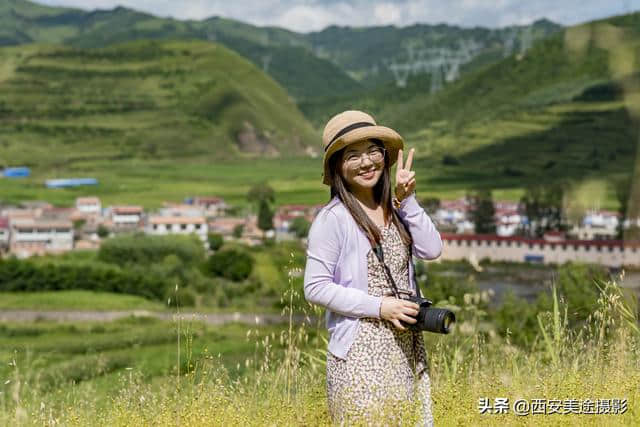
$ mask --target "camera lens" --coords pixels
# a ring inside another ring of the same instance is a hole
[[[427,308],[424,318],[423,329],[432,332],[446,334],[450,332],[451,325],[455,322],[455,316],[453,312],[447,309],[437,308]]]

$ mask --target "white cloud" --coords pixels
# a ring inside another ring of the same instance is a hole
[[[403,23],[401,19],[401,10],[400,6],[390,3],[379,3],[374,6],[374,14],[375,22],[382,25],[386,25],[393,24],[400,25]]]
[[[215,15],[223,16],[258,25],[275,25],[302,32],[321,30],[331,24],[346,26],[396,25],[401,26],[417,23],[446,23],[468,27],[473,26],[496,27],[517,24],[525,24],[544,17],[556,22],[568,25],[640,9],[640,0],[613,1],[591,0],[534,0],[526,2],[517,0],[384,0],[179,0],[35,0],[44,4],[76,7],[84,9],[109,8],[121,5],[161,16],[170,16],[180,19],[203,19]]]

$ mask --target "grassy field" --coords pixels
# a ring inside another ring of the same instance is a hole
[[[173,322],[167,322],[146,318],[128,318],[108,323],[57,323],[39,322],[27,324],[0,324],[0,358],[3,362],[0,371],[4,386],[0,399],[0,412],[7,409],[7,398],[12,376],[18,374],[34,388],[53,397],[59,393],[60,387],[72,386],[77,391],[98,393],[106,397],[114,394],[121,386],[121,380],[132,373],[148,382],[176,375],[179,368],[182,373],[192,371],[194,361],[213,354],[235,377],[243,375],[248,368],[243,362],[257,354],[254,340],[262,339],[271,334],[277,334],[283,327],[266,326],[254,331],[253,339],[248,339],[246,325],[232,324],[214,328],[199,323],[186,321],[177,317]],[[107,407],[108,399],[101,403]]]
[[[90,310],[94,311],[129,310],[162,310],[166,308],[161,303],[133,295],[77,290],[72,291],[17,292],[0,292],[0,309],[26,309],[49,310]]]
[[[324,358],[326,335],[323,323],[302,327],[291,325],[254,329],[233,325],[212,329],[196,324],[165,323],[151,320],[129,319],[107,324],[57,324],[1,325],[0,335],[0,375],[0,423],[15,425],[65,424],[70,425],[330,425],[326,404]],[[556,298],[553,310],[538,314],[537,338],[529,348],[520,347],[497,334],[472,296],[459,307],[462,323],[448,336],[426,334],[435,422],[439,425],[637,425],[640,419],[640,332],[636,313],[612,282],[604,287],[596,309],[586,322],[574,330],[566,325],[569,308]],[[512,405],[517,399],[554,401],[578,400],[625,399],[624,414],[542,414],[516,415]],[[480,414],[479,399],[509,398],[509,409],[507,414]],[[403,415],[402,425],[414,425],[413,412]]]
[[[76,162],[71,166],[53,170],[34,168],[32,177],[21,179],[0,179],[0,189],[3,201],[15,203],[26,200],[45,200],[56,205],[73,206],[76,197],[95,195],[101,198],[104,205],[117,204],[140,204],[149,209],[157,208],[165,201],[180,201],[188,197],[209,195],[222,197],[229,203],[248,207],[247,192],[256,183],[267,182],[276,191],[276,204],[325,204],[329,198],[329,189],[321,183],[321,160],[306,158],[285,159],[233,160],[222,162],[215,160],[193,160],[177,163],[167,160],[143,161],[136,160]],[[612,181],[619,177],[628,177],[633,172],[632,157],[628,153],[619,155],[621,165],[605,164],[598,170],[567,164],[560,157],[554,174],[536,168],[537,163],[559,158],[550,155],[529,165],[525,164],[516,169],[524,171],[524,176],[510,176],[504,165],[514,164],[511,158],[496,167],[498,160],[491,149],[481,155],[468,154],[463,157],[465,166],[448,166],[442,164],[440,155],[418,157],[414,163],[418,198],[436,197],[447,199],[464,197],[469,189],[479,187],[492,188],[494,199],[518,201],[527,185],[539,182],[551,182],[552,178],[566,180],[570,195],[578,195],[587,186],[594,186],[598,190],[589,195],[593,205],[616,210],[618,205]],[[46,178],[95,176],[100,183],[96,186],[61,189],[48,189],[43,185]],[[424,147],[424,143],[407,143],[407,147]]]

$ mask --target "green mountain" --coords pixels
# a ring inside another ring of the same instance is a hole
[[[524,53],[536,40],[546,38],[563,27],[546,20],[540,20],[526,26],[513,26],[495,29],[477,27],[467,28],[442,24],[436,25],[420,24],[399,28],[392,26],[356,28],[331,26],[321,31],[308,34],[306,38],[318,56],[328,59],[337,64],[351,76],[362,83],[368,88],[373,88],[383,83],[394,82],[396,86],[403,87],[412,80],[421,79],[437,70],[441,75],[440,84],[457,79],[458,76],[485,64],[492,63],[512,54]]]
[[[110,10],[85,11],[70,9],[46,7],[23,0],[8,0],[0,9],[0,24],[4,24],[0,30],[0,44],[10,45],[33,42],[59,43],[79,47],[100,47],[140,39],[199,39],[219,42],[243,55],[272,76],[297,100],[308,102],[320,97],[337,96],[347,93],[359,93],[390,81],[402,87],[409,81],[429,75],[441,74],[440,83],[456,80],[458,76],[485,64],[494,62],[512,53],[524,52],[535,40],[546,37],[562,27],[545,20],[539,21],[529,26],[517,26],[498,29],[473,28],[469,29],[446,25],[431,25],[419,24],[402,28],[392,26],[363,28],[331,27],[319,32],[302,34],[274,27],[259,27],[229,19],[215,17],[201,21],[182,21],[158,17],[121,7]]]
[[[631,176],[637,167],[639,103],[640,71],[638,64],[640,48],[640,12],[571,27],[537,43],[522,56],[513,56],[469,74],[435,94],[426,96],[416,90],[412,96],[406,93],[369,100],[378,120],[398,128],[425,157],[421,161],[424,168],[431,171],[434,186],[464,182],[497,188],[515,188],[530,184],[589,179],[604,180],[609,187],[607,197],[612,198],[612,184],[617,179]]]
[[[0,49],[0,158],[4,163],[46,166],[63,166],[79,160],[136,158],[151,159],[174,159],[200,157],[214,159],[227,159],[240,157],[301,155],[317,138],[312,128],[283,89],[259,69],[238,54],[216,43],[196,41],[138,41],[106,48],[90,49],[32,45]]]
[[[300,35],[278,28],[260,28],[232,20],[216,17],[201,21],[182,21],[159,17],[122,7],[111,10],[97,10],[89,12],[73,9],[44,6],[24,0],[4,0],[0,6],[0,45],[12,45],[30,43],[53,43],[85,48],[104,47],[131,41],[150,39],[154,40],[173,39],[191,40],[196,39],[218,42],[239,53],[267,72],[295,98],[309,97],[319,93],[327,94],[338,93],[357,89],[361,86],[333,63],[317,57],[308,49],[300,47]]]

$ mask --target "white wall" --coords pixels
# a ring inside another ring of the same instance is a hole
[[[525,262],[526,257],[542,256],[542,262],[546,264],[562,264],[568,261],[578,261],[599,264],[614,267],[626,266],[640,267],[640,248],[636,248],[615,246],[610,247],[584,244],[579,245],[547,242],[541,243],[537,242],[531,244],[527,242],[502,240],[503,241],[489,240],[480,241],[474,240],[464,240],[448,239],[444,236],[443,241],[444,245],[441,260],[458,260],[467,259],[473,254],[477,260],[487,258],[493,261]]]

